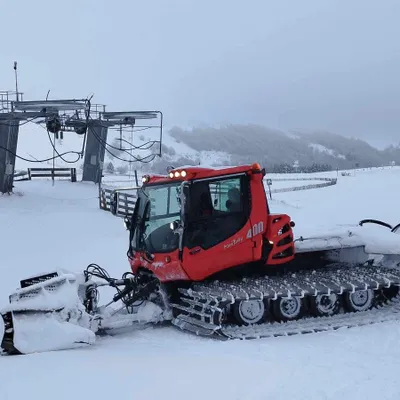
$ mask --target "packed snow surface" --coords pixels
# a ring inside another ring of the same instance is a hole
[[[193,336],[170,327],[140,329],[116,337],[98,338],[93,346],[70,350],[0,358],[1,399],[97,399],[245,399],[251,400],[282,399],[397,399],[400,394],[398,373],[400,365],[400,322],[390,322],[382,324],[315,334],[248,341],[219,342]],[[2,253],[0,289],[0,303],[5,306],[9,296],[19,284],[19,280],[38,273],[60,269],[81,271],[90,263],[97,263],[118,277],[129,268],[126,256],[128,238],[121,219],[99,209],[96,185],[56,181],[54,187],[50,181],[17,182],[14,195],[0,197],[0,213]],[[365,218],[381,219],[396,225],[400,220],[399,195],[400,168],[358,171],[351,176],[339,176],[337,185],[321,189],[274,194],[270,201],[272,212],[288,212],[296,223],[296,237],[306,237],[355,229],[359,220]],[[385,228],[375,227],[385,235]],[[331,177],[337,173],[323,175]]]

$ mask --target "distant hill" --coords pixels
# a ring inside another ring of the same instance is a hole
[[[300,169],[306,169],[316,165],[321,169],[348,169],[356,167],[369,167],[389,165],[393,162],[400,166],[400,146],[391,146],[381,151],[360,139],[350,138],[327,132],[316,132],[309,134],[298,132],[288,133],[257,125],[227,125],[216,128],[200,127],[187,130],[176,127],[164,132],[162,144],[162,158],[156,157],[152,163],[131,162],[130,170],[135,169],[160,173],[165,173],[167,166],[195,165],[202,164],[214,166],[259,162],[270,171],[282,172],[282,168],[292,168],[297,162]],[[18,154],[29,159],[44,159],[52,156],[53,152],[45,129],[34,124],[21,126],[18,148]],[[127,151],[117,151],[120,145],[118,132],[110,131],[108,137],[108,143],[112,145],[106,153],[105,170],[112,164],[112,169],[121,173],[128,170],[130,163],[122,161],[131,159]],[[134,150],[133,154],[139,157],[145,157],[153,152],[158,153],[159,145],[147,149],[147,141],[159,139],[156,133],[143,132],[134,133],[133,141],[136,146],[146,150]],[[64,152],[72,150],[81,151],[83,138],[73,133],[66,133],[63,142],[56,141],[58,152]],[[17,159],[17,169],[33,166],[51,166],[52,161],[42,164],[30,163]],[[80,159],[70,165],[62,160],[56,159],[56,165],[81,167],[84,160]],[[76,154],[65,156],[65,160],[77,160]],[[133,140],[129,135],[124,137],[128,141]]]
[[[164,172],[167,165],[205,164],[216,165],[234,165],[242,163],[252,163],[256,161],[271,170],[285,164],[289,166],[298,165],[300,169],[314,165],[322,165],[331,169],[348,169],[356,167],[369,167],[389,165],[394,161],[398,166],[400,162],[400,146],[391,146],[384,150],[379,150],[373,147],[363,140],[345,137],[338,134],[326,132],[316,132],[308,134],[297,132],[291,134],[257,125],[228,125],[217,128],[194,128],[190,130],[186,130],[176,127],[169,131],[163,145],[163,158],[157,160],[151,165],[151,169],[158,172]]]

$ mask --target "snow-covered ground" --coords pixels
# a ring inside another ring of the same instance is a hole
[[[333,229],[355,223],[364,218],[372,218],[385,220],[392,224],[400,223],[400,211],[398,204],[400,193],[396,180],[400,179],[400,167],[388,167],[353,171],[351,176],[344,176],[335,172],[312,174],[291,174],[294,177],[317,177],[338,178],[337,184],[326,188],[292,192],[272,195],[271,207],[274,212],[286,212],[296,221],[295,235],[311,236],[317,231],[325,232],[329,228]],[[293,182],[281,182],[288,186],[292,186]],[[272,180],[279,175],[273,174]],[[285,178],[290,175],[285,175],[278,176]],[[303,184],[312,183],[304,180]]]
[[[219,342],[191,336],[170,327],[143,329],[119,337],[98,339],[94,346],[73,350],[0,358],[1,400],[37,399],[137,399],[234,399],[243,400],[288,399],[397,399],[400,394],[398,372],[400,364],[400,322],[382,324],[315,334],[248,341]],[[0,291],[1,304],[7,304],[9,293],[17,286],[20,279],[35,273],[49,271],[56,267],[79,271],[95,261],[116,277],[128,269],[126,254],[128,237],[121,220],[98,208],[97,187],[93,184],[56,181],[53,187],[51,181],[28,181],[16,183],[15,194],[0,196],[0,213],[2,253]],[[400,222],[399,199],[400,168],[358,171],[352,176],[342,177],[339,173],[337,186],[274,195],[270,203],[273,212],[288,212],[296,223],[296,236],[305,236],[358,223],[361,218],[376,218],[395,223]],[[314,176],[337,177],[336,172]]]

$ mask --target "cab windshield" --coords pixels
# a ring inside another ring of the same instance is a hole
[[[178,248],[179,240],[179,236],[171,230],[170,223],[176,221],[180,221],[181,208],[180,205],[180,194],[181,182],[175,182],[170,184],[143,186],[138,192],[138,196],[139,206],[135,231],[132,241],[132,246],[134,250],[142,250],[154,253],[170,252]]]

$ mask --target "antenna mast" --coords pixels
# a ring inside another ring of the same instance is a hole
[[[15,80],[16,92],[16,99],[17,103],[19,100],[18,87],[18,83],[17,66],[17,61],[14,61]]]

